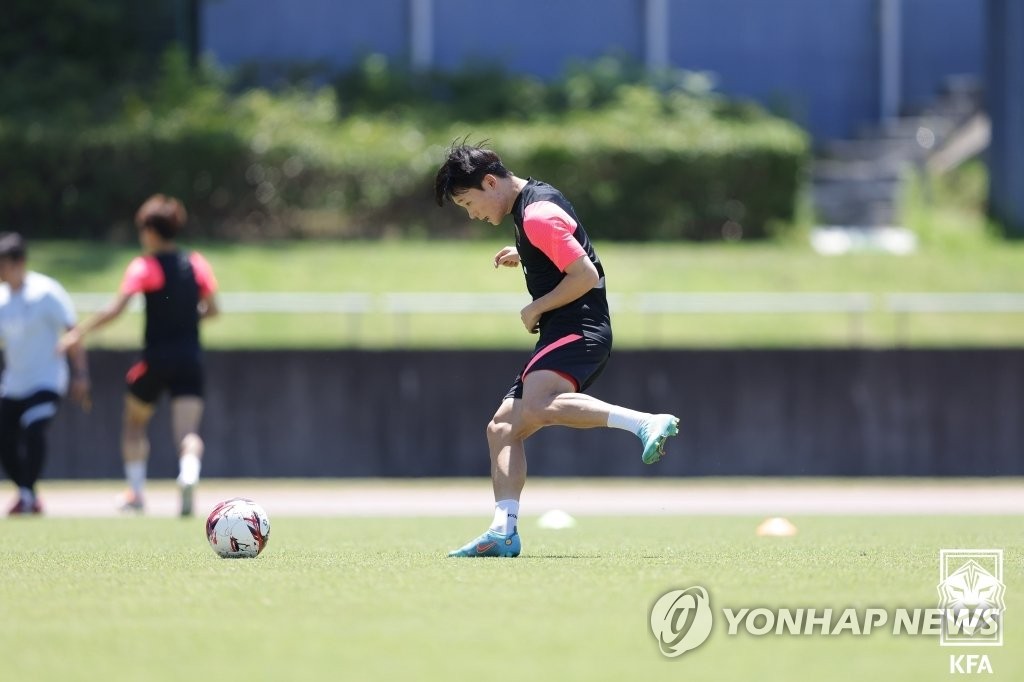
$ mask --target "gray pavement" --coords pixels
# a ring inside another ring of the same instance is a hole
[[[521,500],[524,517],[558,509],[573,515],[901,515],[1024,515],[1024,478],[989,479],[531,479]],[[488,479],[219,479],[202,481],[196,493],[197,516],[220,501],[237,495],[255,499],[273,516],[463,516],[489,515],[494,504]],[[105,517],[118,515],[115,498],[124,485],[116,481],[42,481],[40,492],[48,517]],[[177,490],[171,481],[152,481],[147,491],[147,515],[172,516],[178,512]]]

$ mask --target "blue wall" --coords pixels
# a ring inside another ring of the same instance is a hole
[[[912,109],[922,107],[942,86],[945,78],[952,75],[969,75],[981,78],[984,72],[985,4],[982,0],[903,0],[902,37],[904,46],[902,80],[904,105]]]
[[[753,98],[807,127],[817,139],[852,135],[860,125],[877,121],[879,109],[879,0],[669,0],[669,59],[673,66],[716,73],[717,89],[728,95]],[[520,0],[515,3],[480,2],[476,0],[433,0],[433,59],[436,66],[451,70],[482,61],[547,78],[560,74],[568,63],[615,52],[645,58],[644,0]],[[204,0],[202,14],[201,46],[226,66],[251,61],[325,61],[340,68],[349,65],[361,54],[371,50],[401,61],[409,57],[410,0],[379,0],[369,3],[334,0]],[[902,92],[905,109],[925,105],[950,75],[983,75],[985,2],[981,0],[901,0]]]
[[[755,98],[815,132],[816,136],[840,136],[847,133],[852,123],[873,118],[878,110],[878,53],[874,3],[864,0],[830,0],[826,3],[804,0],[776,0],[772,2],[751,2],[747,0],[719,0],[715,2],[672,2],[670,11],[673,64],[690,70],[708,70],[717,74],[718,89],[724,93]]]
[[[204,0],[201,12],[200,42],[202,51],[212,53],[221,64],[233,66],[247,62],[321,61],[340,66],[350,64],[365,52],[377,52],[397,57],[407,54],[409,16],[406,0],[375,0],[371,3],[351,3],[332,0]]]
[[[1024,4],[1018,0],[991,0],[988,4],[987,22],[991,44],[986,69],[988,82],[994,85],[988,95],[987,106],[991,121],[992,136],[987,155],[990,172],[989,201],[989,214],[1002,223],[1007,234],[1024,240],[1024,194],[1021,190],[1024,185]]]
[[[501,62],[508,70],[531,73],[544,77],[558,76],[570,59],[592,59],[611,52],[625,53],[641,61],[643,57],[643,27],[642,4],[634,0],[603,0],[599,4],[589,0],[560,0],[556,2],[527,2],[503,3],[474,0],[436,0],[435,45],[436,64],[444,69],[454,69],[481,58]]]

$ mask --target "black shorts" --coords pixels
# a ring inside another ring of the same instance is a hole
[[[542,336],[530,359],[516,378],[504,399],[512,398],[521,399],[523,394],[523,381],[526,374],[536,370],[547,370],[556,372],[573,383],[577,392],[582,392],[592,385],[605,368],[611,352],[611,342],[610,335],[589,333],[583,334],[576,332],[560,335],[556,333]]]
[[[20,429],[26,428],[36,421],[50,419],[56,415],[61,398],[56,392],[47,390],[38,391],[23,399],[12,399],[6,397],[0,400],[0,432],[7,434],[15,433]]]
[[[194,361],[152,365],[145,360],[140,360],[127,372],[126,381],[129,393],[145,403],[155,404],[165,390],[169,392],[172,398],[186,396],[203,397],[204,381],[203,367],[201,362]]]

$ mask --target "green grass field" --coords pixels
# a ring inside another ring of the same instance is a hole
[[[479,518],[274,518],[268,549],[256,560],[221,560],[207,547],[201,518],[15,519],[0,523],[0,679],[40,682],[76,680],[429,680],[458,679],[587,680],[943,680],[949,677],[949,653],[987,653],[997,679],[1024,679],[1024,550],[1019,517],[829,517],[794,518],[801,532],[794,538],[757,538],[752,531],[758,519],[738,517],[584,517],[575,529],[538,530],[535,517],[523,518],[524,555],[516,560],[451,560],[443,553],[481,530]],[[720,607],[935,607],[939,549],[1005,547],[1006,621],[1003,648],[943,649],[934,636],[896,637],[880,630],[869,636],[728,636]],[[707,587],[717,620],[704,646],[671,660],[662,657],[648,626],[648,609],[663,592],[694,585]]]

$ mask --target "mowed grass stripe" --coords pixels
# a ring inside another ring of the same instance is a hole
[[[869,637],[729,637],[720,607],[931,607],[937,604],[938,553],[941,548],[1004,548],[1007,608],[1005,647],[988,650],[1000,680],[1024,676],[1024,628],[1013,626],[1024,605],[1018,595],[1024,582],[1024,555],[1018,517],[810,517],[793,519],[801,531],[793,538],[755,538],[757,519],[725,517],[582,518],[574,530],[540,530],[534,517],[523,518],[524,556],[515,560],[450,560],[443,553],[480,530],[481,519],[273,518],[268,550],[256,560],[221,560],[206,545],[202,519],[16,519],[0,523],[0,605],[0,669],[3,679],[62,680],[178,680],[241,676],[254,680],[515,678],[545,680],[813,679],[834,680],[945,679],[949,653],[932,637],[895,637],[877,632]],[[676,660],[663,659],[647,624],[649,606],[665,591],[695,585],[707,587],[718,619],[708,643]]]

